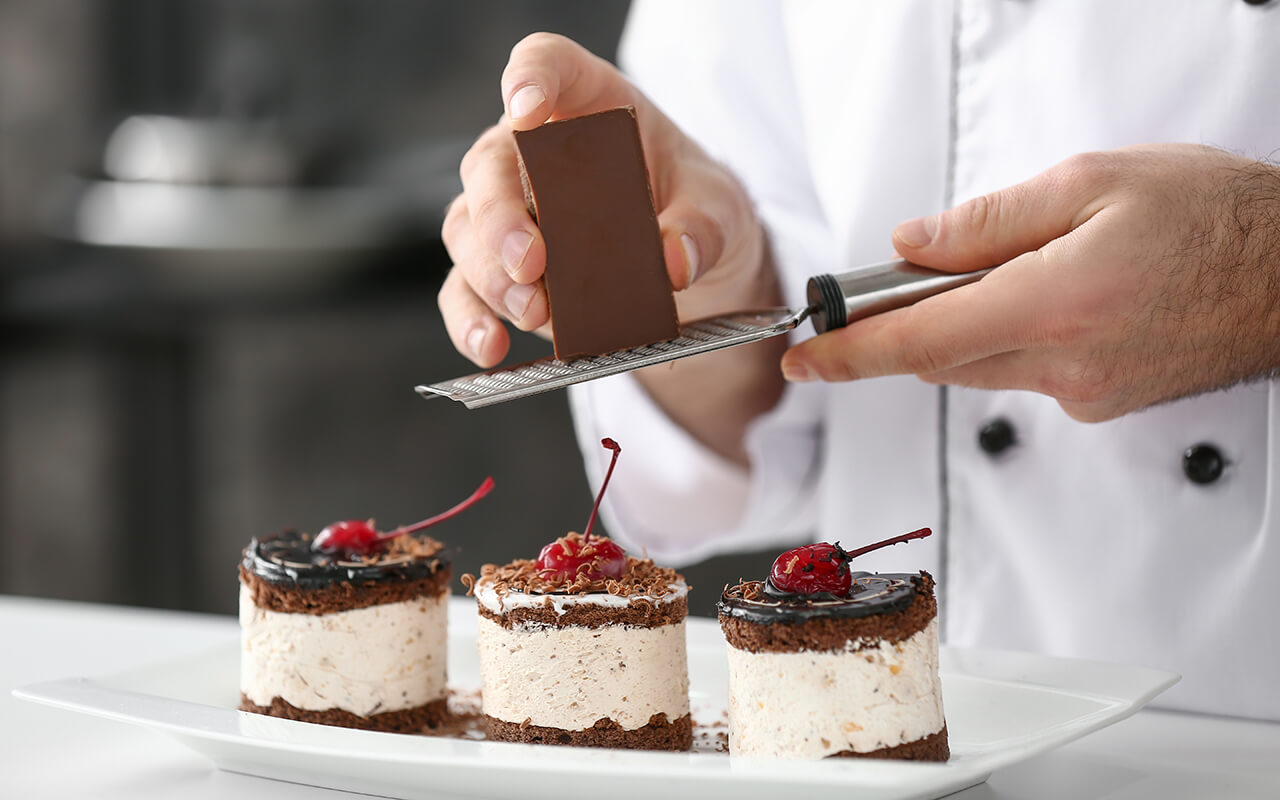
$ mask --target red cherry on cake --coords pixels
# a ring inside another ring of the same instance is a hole
[[[621,448],[615,441],[605,437],[601,442],[602,446],[614,452],[604,480],[595,500],[591,514],[581,538],[575,532],[558,539],[542,548],[536,561],[540,576],[545,579],[571,581],[580,574],[592,581],[621,577],[625,571],[626,559],[625,550],[606,537],[591,538],[591,531],[597,516],[599,507],[617,461]]]
[[[589,541],[574,535],[559,538],[543,547],[537,559],[537,566],[542,577],[549,579],[573,580],[574,576],[582,574],[589,580],[594,581],[621,577],[625,571],[626,559],[625,551],[618,545],[607,538],[597,537]]]
[[[847,552],[837,544],[820,543],[799,547],[784,553],[776,559],[771,569],[769,580],[775,588],[783,592],[798,594],[826,593],[842,596],[848,593],[852,584],[849,562],[857,556],[891,545],[931,535],[931,529],[924,528]]]
[[[793,549],[782,554],[775,560],[770,573],[770,580],[777,589],[785,592],[801,594],[828,593],[836,595],[846,594],[852,586],[847,553],[838,544],[818,543]]]
[[[370,552],[378,541],[379,534],[372,526],[372,521],[348,520],[331,524],[323,529],[312,543],[312,549],[322,552],[346,552],[351,554]]]
[[[388,532],[378,532],[373,526],[373,520],[348,520],[334,523],[324,528],[311,544],[314,551],[330,554],[342,553],[348,556],[366,555],[381,551],[385,543],[400,536],[427,528],[455,516],[488,494],[494,486],[493,478],[488,476],[470,497],[446,511],[415,524],[400,527]]]

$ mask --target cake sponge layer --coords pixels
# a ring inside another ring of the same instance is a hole
[[[320,711],[310,711],[297,708],[276,696],[268,706],[259,706],[241,694],[240,710],[286,719],[365,730],[399,733],[419,733],[439,726],[449,719],[447,700],[442,698],[419,707],[373,714],[367,717],[336,709]]]
[[[692,722],[689,714],[670,722],[664,715],[655,715],[646,726],[632,730],[625,730],[612,720],[602,719],[587,729],[573,731],[526,724],[517,724],[485,716],[486,735],[490,740],[539,744],[551,744],[584,747],[599,747],[644,750],[688,750],[692,745]]]

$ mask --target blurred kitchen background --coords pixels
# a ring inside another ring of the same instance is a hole
[[[532,30],[557,30],[612,59],[628,3],[617,0],[383,0],[0,0],[0,593],[234,613],[238,554],[249,538],[291,526],[314,531],[337,519],[375,516],[384,528],[418,520],[456,503],[491,473],[500,488],[440,535],[459,548],[457,572],[475,570],[481,562],[534,555],[544,542],[583,525],[592,504],[562,392],[480,410],[417,398],[411,387],[474,370],[449,344],[434,299],[449,262],[438,238],[443,207],[458,191],[457,165],[468,144],[501,113],[498,83],[510,46]],[[723,583],[767,568],[769,553],[717,559],[687,569],[695,613],[710,613]],[[513,362],[547,354],[546,343],[521,335]]]

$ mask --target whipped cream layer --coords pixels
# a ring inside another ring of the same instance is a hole
[[[867,752],[912,742],[942,730],[944,719],[938,670],[938,639],[936,619],[904,641],[851,651],[749,652],[728,646],[730,755],[817,759],[843,751]]]
[[[447,594],[321,615],[276,612],[255,606],[248,590],[241,585],[239,612],[241,631],[241,692],[256,705],[267,706],[278,696],[297,708],[314,711],[338,709],[362,716],[419,707],[446,695]]]
[[[687,657],[684,622],[648,628],[623,625],[591,628],[573,625],[560,627],[534,623],[506,628],[480,614],[477,638],[483,687],[482,700],[484,713],[500,720],[575,731],[585,730],[604,717],[616,721],[625,731],[644,727],[653,715],[661,713],[671,722],[689,713]]]
[[[510,589],[500,592],[489,581],[481,581],[475,585],[474,594],[479,605],[494,614],[499,616],[516,609],[531,609],[550,608],[561,616],[570,608],[576,606],[591,606],[618,609],[628,607],[636,598],[628,595],[615,595],[604,592],[596,592],[580,594],[533,594]],[[659,605],[674,602],[688,596],[688,586],[684,581],[669,584],[669,592],[661,597],[645,597],[646,601]]]

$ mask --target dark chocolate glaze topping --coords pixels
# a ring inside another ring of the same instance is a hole
[[[313,535],[290,529],[261,538],[253,538],[243,554],[243,567],[270,583],[291,584],[306,589],[322,588],[338,581],[358,582],[428,578],[450,563],[444,548],[424,532],[409,533],[399,538],[413,541],[399,542],[394,540],[385,551],[369,555],[357,560],[347,560],[340,554],[332,555],[313,551],[311,545]]]
[[[855,618],[901,611],[910,606],[922,581],[921,575],[859,572],[852,572],[852,585],[847,595],[839,596],[830,593],[798,594],[783,592],[775,588],[770,581],[749,581],[727,588],[717,606],[720,613],[760,624],[769,624],[777,622],[795,623],[823,617]]]

